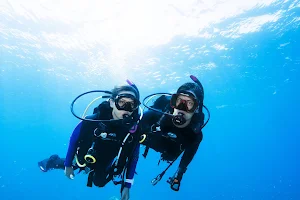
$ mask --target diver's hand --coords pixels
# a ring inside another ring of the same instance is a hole
[[[186,171],[188,169],[184,168],[180,168],[180,166],[177,171],[172,178],[171,176],[167,182],[170,184],[172,190],[177,191],[179,191],[181,182],[183,175]]]
[[[74,179],[75,175],[74,176],[74,171],[72,167],[65,167],[65,168],[64,172],[66,176],[70,179]]]
[[[129,188],[125,187],[124,188],[121,195],[121,200],[129,200]]]

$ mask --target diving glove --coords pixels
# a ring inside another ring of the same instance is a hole
[[[175,191],[179,191],[181,182],[183,175],[186,171],[186,168],[181,168],[179,167],[177,171],[172,178],[171,176],[167,182],[170,184],[171,189]]]

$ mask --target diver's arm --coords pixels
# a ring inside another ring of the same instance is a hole
[[[124,186],[128,188],[132,188],[131,187],[133,184],[134,179],[134,175],[136,170],[137,163],[139,158],[139,154],[140,144],[138,144],[135,148],[131,159],[129,159],[128,167],[126,173],[126,177]]]
[[[75,128],[70,138],[69,145],[66,157],[65,163],[65,167],[71,167],[72,165],[73,160],[76,152],[76,145],[79,137],[82,124],[82,120]]]
[[[202,132],[198,133],[195,141],[187,148],[185,150],[180,162],[179,167],[181,169],[186,169],[192,160],[197,151],[200,144],[202,140]]]
[[[173,176],[174,177],[170,177],[168,182],[171,186],[171,189],[175,191],[179,191],[180,187],[180,185],[183,175],[186,171],[187,170],[187,166],[189,165],[197,151],[201,141],[202,141],[202,134],[201,130],[199,134],[197,134],[197,135],[194,142],[187,148],[185,150],[180,162],[180,164],[177,171],[176,172]]]

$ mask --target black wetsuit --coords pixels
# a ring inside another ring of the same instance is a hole
[[[94,136],[95,131],[100,129],[99,122],[81,121],[75,128],[71,136],[68,150],[66,158],[61,158],[57,155],[54,155],[38,163],[41,170],[45,172],[50,169],[64,169],[65,166],[69,167],[73,166],[73,170],[79,168],[78,165],[73,165],[73,160],[77,151],[77,159],[81,164],[85,163],[84,157],[87,153],[93,142],[95,143],[94,148],[96,151],[95,157],[97,161],[95,164],[87,164],[89,168],[93,169],[89,175],[89,179],[88,186],[90,186],[91,181],[97,186],[102,187],[113,178],[107,175],[111,174],[112,166],[123,142],[126,135],[130,134],[125,142],[120,155],[118,163],[118,171],[112,173],[115,175],[121,174],[124,167],[126,166],[126,177],[124,177],[124,186],[130,188],[132,184],[139,155],[139,129],[136,125],[136,119],[130,122],[132,123],[124,124],[124,121],[103,122],[105,129],[99,132],[100,133],[104,132],[108,135],[104,138]],[[99,106],[99,111],[93,115],[86,117],[87,119],[108,120],[112,119],[112,111],[108,103],[104,103]],[[80,147],[79,150],[76,148]]]
[[[121,174],[123,169],[128,161],[126,172],[125,183],[126,187],[130,188],[133,182],[133,179],[139,155],[138,130],[136,126],[122,124],[122,121],[110,122],[103,122],[106,128],[99,132],[104,132],[108,135],[105,138],[101,139],[101,137],[95,137],[94,133],[99,127],[99,122],[85,122],[84,120],[80,131],[81,133],[78,138],[77,143],[80,148],[77,155],[79,161],[82,163],[84,162],[84,157],[89,148],[91,147],[93,142],[95,142],[94,148],[96,152],[95,157],[97,161],[95,164],[89,164],[89,168],[90,167],[95,170],[95,174],[91,177],[93,182],[96,186],[102,187],[113,177],[106,178],[111,169],[110,169],[119,151],[123,141],[127,134],[131,133],[125,143],[122,149],[118,163],[119,165],[118,171],[112,174]],[[113,116],[105,115],[109,117],[102,117],[100,118],[91,116],[90,119],[112,119]],[[111,115],[111,112],[108,113]],[[68,153],[67,156],[68,159]]]
[[[192,160],[198,149],[203,137],[203,135],[200,127],[204,120],[199,121],[199,117],[198,119],[197,116],[193,116],[191,123],[187,127],[183,128],[179,128],[175,127],[172,121],[171,117],[167,116],[168,115],[162,117],[162,114],[150,110],[145,112],[142,120],[140,124],[142,126],[143,132],[147,133],[148,131],[150,139],[142,144],[147,145],[152,149],[163,154],[162,157],[165,156],[165,160],[169,160],[171,161],[175,159],[179,156],[182,151],[184,152],[180,162],[179,168],[186,169]],[[160,130],[156,133],[149,133],[149,130],[151,130],[151,126],[159,122]],[[167,133],[172,133],[176,135],[177,139],[173,140],[167,137],[162,136],[164,135],[167,136]]]

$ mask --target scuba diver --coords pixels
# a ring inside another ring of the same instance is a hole
[[[143,105],[149,109],[144,114],[140,124],[147,137],[142,144],[146,146],[143,156],[146,157],[150,148],[161,154],[161,158],[158,163],[159,164],[161,160],[169,163],[168,167],[160,174],[152,180],[152,184],[155,185],[161,180],[167,170],[168,170],[181,154],[183,154],[178,168],[173,177],[170,177],[168,181],[172,190],[179,191],[183,176],[197,151],[203,137],[202,129],[207,123],[209,119],[204,123],[204,114],[202,111],[204,106],[210,116],[208,109],[203,105],[204,95],[203,87],[199,80],[195,76],[191,75],[190,78],[194,81],[183,84],[179,87],[176,94],[164,93],[155,93],[144,98]],[[146,100],[150,101],[153,96],[161,95],[154,103],[152,106],[148,107]]]
[[[128,80],[128,85],[116,87],[110,92],[99,90],[87,92],[77,97],[73,102],[71,106],[71,110],[74,116],[81,119],[80,123],[76,126],[70,138],[69,145],[66,158],[61,158],[57,155],[53,155],[49,158],[38,162],[39,168],[45,172],[52,169],[64,169],[65,174],[69,179],[74,179],[74,170],[79,169],[78,173],[84,170],[88,175],[87,187],[92,187],[93,184],[99,187],[104,187],[109,181],[113,181],[116,185],[121,183],[121,200],[129,200],[129,190],[132,185],[136,167],[139,157],[140,139],[138,123],[140,119],[139,110],[140,101],[139,100],[139,92],[136,86]],[[93,115],[82,118],[76,115],[73,110],[73,104],[79,97],[92,92],[100,92],[109,94],[98,98],[108,98],[108,100],[102,102],[99,106],[94,109]]]

